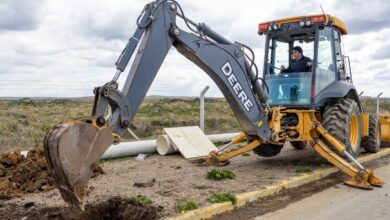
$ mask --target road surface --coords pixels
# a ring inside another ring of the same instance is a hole
[[[270,219],[274,220],[283,219],[295,220],[302,219],[328,220],[329,219],[370,219],[381,220],[390,219],[390,165],[386,165],[375,170],[375,175],[383,180],[387,184],[382,188],[374,188],[374,190],[357,190],[340,184],[313,195],[297,202],[293,203],[282,209],[254,218],[257,220],[261,220]]]

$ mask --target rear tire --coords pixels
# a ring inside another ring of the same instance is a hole
[[[341,141],[345,145],[347,152],[351,154],[355,158],[360,154],[361,148],[360,146],[362,133],[362,124],[360,114],[360,110],[356,102],[351,99],[346,98],[344,99],[340,99],[333,103],[325,107],[323,118],[323,125],[326,130],[334,137]]]
[[[253,148],[254,153],[255,153],[260,156],[265,157],[271,157],[275,156],[280,153],[282,148],[283,148],[283,145],[264,144],[263,144],[260,145],[260,146],[254,149]]]
[[[295,142],[290,142],[292,147],[296,149],[297,150],[301,150],[305,148],[306,146],[305,142],[301,141],[293,141]]]
[[[378,152],[380,150],[381,142],[381,126],[377,116],[375,115],[369,115],[369,132],[368,136],[362,138],[362,142],[361,144],[367,152],[374,153]]]

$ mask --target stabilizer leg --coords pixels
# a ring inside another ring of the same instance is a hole
[[[365,189],[372,189],[372,186],[382,187],[384,183],[379,178],[375,177],[372,170],[364,168],[362,165],[345,150],[345,146],[327,132],[321,125],[317,125],[316,130],[324,139],[336,149],[340,152],[344,154],[355,164],[356,164],[357,168],[351,165],[343,158],[338,155],[329,148],[322,140],[317,138],[315,143],[314,148],[317,152],[331,163],[337,167],[352,178],[344,182],[346,183],[344,184],[354,187]]]
[[[263,143],[259,140],[254,140],[248,144],[237,149],[234,149],[229,151],[228,149],[235,144],[239,143],[239,142],[244,140],[247,138],[247,134],[241,133],[230,141],[229,143],[222,147],[217,151],[213,151],[209,153],[208,157],[206,159],[198,160],[196,162],[202,165],[227,165],[229,159],[238,155],[249,151],[254,149]]]

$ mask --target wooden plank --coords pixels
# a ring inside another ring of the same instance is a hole
[[[181,154],[187,159],[193,159],[207,156],[211,151],[218,150],[215,146],[210,140],[203,132],[198,126],[193,126],[189,127],[182,127],[168,128],[164,128],[164,131],[169,138],[174,148],[178,149]]]

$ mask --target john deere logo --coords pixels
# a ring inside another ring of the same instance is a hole
[[[242,88],[242,87],[238,81],[237,78],[233,72],[230,63],[227,61],[221,68],[221,69],[226,77],[230,85],[233,89],[236,95],[241,101],[241,102],[247,111],[249,112],[252,107],[254,106],[250,99],[249,101],[249,99],[248,96]]]

